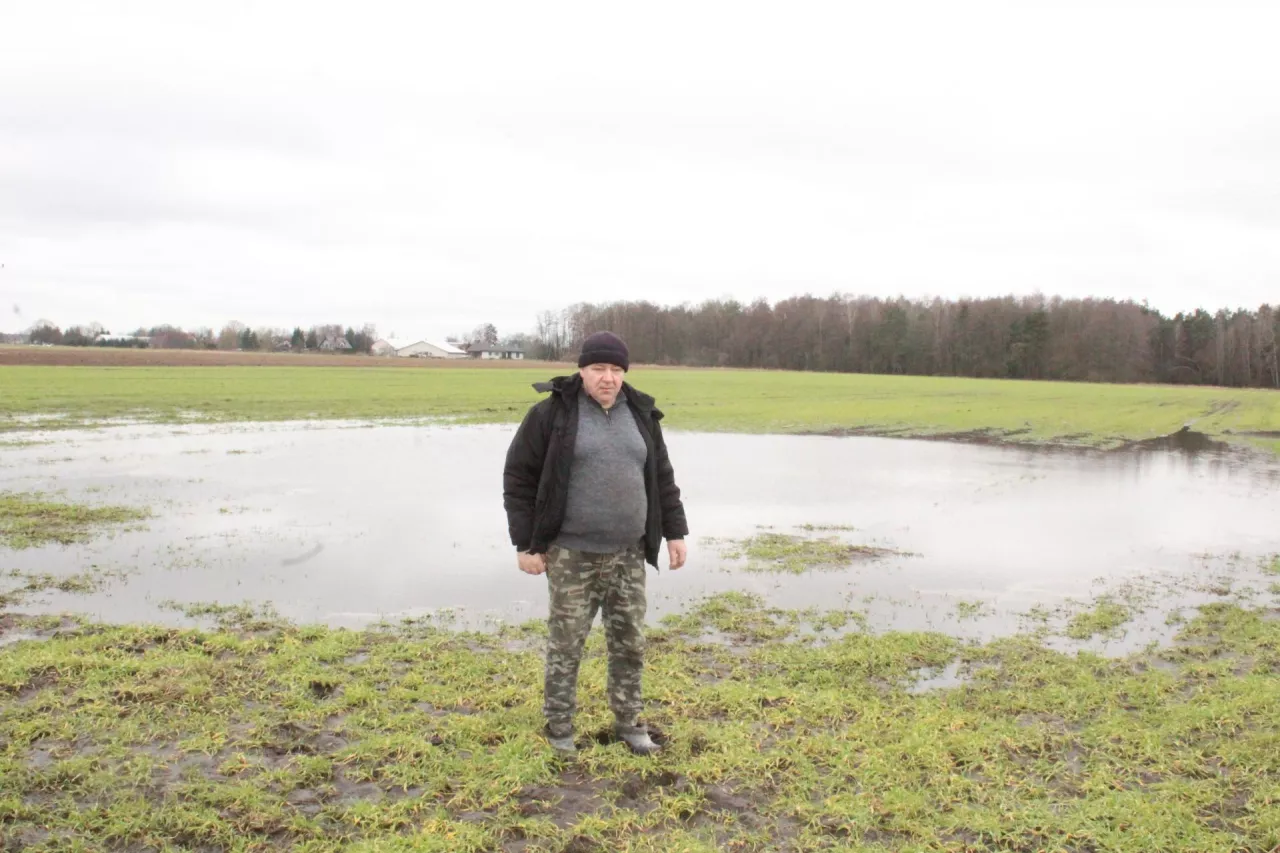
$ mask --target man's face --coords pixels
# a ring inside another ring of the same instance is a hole
[[[586,392],[604,408],[610,408],[616,401],[624,379],[625,373],[622,368],[612,364],[602,363],[589,365],[580,370]]]

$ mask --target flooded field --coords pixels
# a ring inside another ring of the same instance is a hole
[[[1110,452],[1061,452],[895,439],[674,433],[668,439],[693,530],[687,569],[650,574],[650,617],[680,612],[713,592],[739,590],[759,594],[770,606],[858,610],[873,629],[937,629],[961,636],[990,637],[1078,613],[1100,601],[1119,601],[1138,620],[1100,644],[1127,650],[1169,631],[1165,619],[1176,609],[1267,590],[1263,561],[1280,549],[1280,461],[1198,442]],[[144,507],[153,513],[143,529],[122,532],[81,545],[50,545],[5,553],[5,569],[28,573],[104,572],[112,579],[89,594],[43,591],[19,608],[28,613],[72,612],[108,622],[187,622],[171,603],[269,603],[287,620],[352,627],[416,617],[475,627],[539,618],[545,611],[545,580],[518,573],[501,506],[501,469],[512,426],[385,426],[281,423],[249,426],[126,426],[88,432],[10,434],[0,449],[0,481],[6,491],[46,493],[68,502]],[[777,574],[748,571],[736,542],[766,533],[892,549],[886,557],[856,560],[844,570]]]
[[[554,758],[541,735],[544,580],[519,574],[507,538],[499,490],[510,426],[333,424],[119,426],[94,431],[9,433],[0,444],[0,532],[6,547],[0,582],[0,849],[503,851],[507,853],[814,850],[1271,850],[1280,840],[1275,804],[1280,658],[1280,465],[1275,457],[1227,447],[1191,434],[1112,451],[1069,452],[890,438],[667,433],[693,531],[687,568],[651,574],[645,719],[665,749],[657,757],[631,757],[612,740],[603,636],[594,631],[582,666],[577,756]],[[69,622],[18,614],[82,614]]]

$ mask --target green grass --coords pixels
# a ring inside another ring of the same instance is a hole
[[[1068,637],[1081,640],[1089,639],[1095,636],[1113,637],[1117,635],[1119,629],[1133,617],[1133,610],[1127,605],[1105,596],[1098,600],[1094,607],[1090,610],[1075,614],[1068,622],[1066,633]]]
[[[541,624],[487,636],[454,633],[416,623],[358,632],[267,623],[202,631],[140,626],[63,626],[57,636],[0,649],[0,850],[432,851],[924,851],[1267,851],[1280,842],[1280,623],[1271,611],[1209,605],[1184,626],[1174,649],[1117,659],[1054,652],[1023,636],[977,646],[932,633],[813,635],[799,618],[739,594],[709,601],[651,631],[646,686],[649,720],[669,746],[655,759],[637,759],[606,739],[605,663],[599,631],[592,635],[581,676],[580,758],[557,760],[540,738]],[[955,662],[967,680],[959,686],[913,692],[915,681]],[[730,644],[707,643],[708,630],[733,638]]]
[[[629,377],[637,386],[659,397],[673,427],[695,430],[789,433],[863,431],[887,434],[929,435],[982,434],[1004,440],[1104,446],[1167,435],[1188,424],[1203,432],[1267,446],[1275,442],[1256,433],[1280,433],[1280,395],[1273,391],[1172,386],[1114,385],[781,372],[637,368]],[[133,418],[159,422],[448,417],[468,422],[513,422],[538,398],[530,383],[548,378],[545,369],[435,368],[419,369],[260,367],[126,368],[0,366],[0,430],[27,428],[23,416],[55,416],[66,426],[92,425],[113,418]]]
[[[1174,646],[1117,660],[1044,648],[1047,617],[1035,633],[976,646],[936,633],[867,633],[865,616],[852,612],[798,613],[766,608],[752,596],[728,593],[666,620],[648,635],[647,716],[670,745],[656,760],[636,759],[609,742],[603,642],[593,633],[582,672],[581,758],[566,765],[539,739],[543,623],[486,635],[452,633],[445,616],[358,632],[283,624],[269,607],[165,603],[210,628],[81,625],[0,613],[0,630],[35,631],[47,639],[0,647],[0,850],[307,851],[802,851],[1265,851],[1280,843],[1280,625],[1278,611],[1212,604],[1182,624]],[[1005,440],[1105,446],[1172,433],[1185,423],[1217,436],[1280,431],[1280,394],[1258,391],[782,373],[641,369],[630,378],[662,401],[672,427],[701,430],[945,435],[980,432]],[[546,374],[532,370],[279,368],[28,368],[0,367],[0,429],[26,429],[23,415],[61,416],[69,428],[124,417],[162,423],[453,416],[463,422],[514,422],[538,396],[528,386]],[[77,507],[30,494],[1,496],[0,537],[11,547],[80,539],[145,517],[140,509]],[[839,539],[763,533],[736,546],[753,570],[793,572],[843,568],[867,553]],[[1119,632],[1140,602],[1133,596],[1102,600],[1068,620],[1065,633],[1078,640]],[[88,592],[98,588],[98,573],[60,576],[7,572],[0,610],[42,591]],[[916,682],[955,664],[969,679],[959,687],[913,692]],[[957,618],[981,617],[983,603],[960,601]],[[805,526],[808,535],[844,527]]]
[[[957,618],[963,620],[977,619],[986,616],[994,614],[994,609],[990,605],[980,600],[968,601],[956,601],[955,610]]]
[[[53,591],[70,594],[89,594],[105,588],[110,581],[120,580],[130,573],[120,569],[109,569],[93,566],[88,570],[66,575],[28,572],[14,569],[0,574],[0,616],[4,616],[2,611],[25,603],[31,595]]]
[[[13,549],[22,549],[54,543],[69,544],[85,542],[107,529],[138,522],[151,517],[148,510],[122,506],[95,507],[57,502],[35,493],[0,492],[0,545]]]
[[[25,439],[10,439],[8,440],[0,440],[0,449],[20,449],[37,446],[52,444],[52,442],[48,441]]]
[[[834,537],[810,538],[790,534],[762,533],[731,545],[726,555],[731,559],[747,558],[746,571],[758,573],[778,573],[801,574],[813,571],[837,571],[847,569],[855,560],[870,559],[896,553],[888,549],[845,543]]]
[[[188,603],[166,600],[158,605],[163,609],[176,611],[192,619],[210,619],[217,627],[247,630],[268,630],[279,623],[279,616],[270,604],[258,605],[247,603],[235,605],[204,602]]]

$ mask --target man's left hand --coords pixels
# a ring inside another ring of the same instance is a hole
[[[668,550],[670,566],[671,571],[678,570],[685,564],[687,557],[687,548],[684,540],[673,540],[668,542]]]

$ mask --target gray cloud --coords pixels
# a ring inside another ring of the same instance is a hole
[[[1146,299],[1165,310],[1280,301],[1280,244],[1274,230],[1280,199],[1280,68],[1269,40],[1280,20],[1273,8],[1205,2],[1151,7],[1144,4],[828,5],[657,4],[640,19],[594,4],[449,8],[370,4],[355,17],[299,3],[188,5],[143,3],[121,10],[53,1],[0,12],[0,212],[0,290],[25,313],[66,322],[219,324],[233,317],[256,325],[368,320],[403,334],[442,336],[489,320],[506,330],[529,328],[536,310],[619,297],[674,302],[840,292],[952,296],[1039,292]]]

